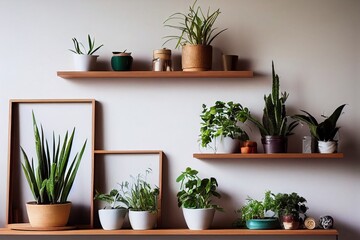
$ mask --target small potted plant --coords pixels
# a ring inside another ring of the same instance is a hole
[[[300,215],[304,215],[308,208],[305,204],[307,199],[298,195],[298,194],[294,192],[290,194],[282,193],[274,194],[274,199],[276,207],[275,208],[277,213],[281,220],[283,228],[289,230],[298,229],[303,220]]]
[[[86,50],[85,46],[74,37],[72,39],[74,47],[74,49],[69,49],[70,51],[74,53],[74,61],[75,69],[79,71],[90,71],[95,69],[96,62],[98,57],[98,55],[93,55],[94,53],[100,49],[103,45],[102,43],[99,47],[95,47],[95,38],[92,39],[88,33],[88,50]]]
[[[176,40],[176,48],[182,47],[182,67],[184,71],[198,71],[211,70],[212,66],[212,48],[211,43],[217,36],[227,29],[216,31],[214,24],[220,14],[220,8],[213,12],[209,10],[204,13],[200,6],[196,6],[196,0],[193,5],[189,7],[189,11],[186,13],[182,13],[178,12],[171,15],[168,18],[164,23],[164,27],[170,27],[180,31],[179,35],[164,37],[168,38],[164,45],[169,41]],[[175,22],[172,24],[169,22]]]
[[[115,51],[117,52],[113,52],[113,55],[111,59],[111,65],[113,70],[116,71],[130,71],[132,66],[133,58],[131,55],[131,52],[126,52],[126,50],[125,50],[121,52]]]
[[[265,193],[264,199],[260,201],[249,197],[245,200],[247,200],[246,204],[236,211],[240,214],[240,218],[237,222],[239,226],[245,226],[250,229],[275,229],[280,227],[278,219],[274,216],[275,208],[275,204],[274,197],[270,190]],[[268,216],[271,211],[272,215]]]
[[[240,141],[244,141],[249,139],[248,135],[242,128],[239,123],[247,121],[245,116],[239,113],[248,112],[247,108],[243,108],[241,104],[232,102],[228,102],[216,101],[214,106],[208,107],[204,104],[202,106],[203,110],[200,116],[202,121],[201,124],[199,139],[202,147],[209,147],[213,149],[215,153],[232,153],[240,151]]]
[[[124,202],[122,197],[120,193],[117,189],[113,189],[108,193],[100,193],[96,191],[96,195],[94,197],[95,200],[99,200],[107,203],[107,207],[106,205],[103,209],[98,209],[100,223],[103,229],[106,230],[112,230],[121,229],[128,211],[127,206],[124,207],[124,206],[120,204]]]
[[[157,216],[158,208],[158,200],[160,191],[158,187],[151,187],[150,183],[147,182],[145,177],[139,174],[137,177],[134,177],[132,183],[129,183],[128,181],[121,183],[119,191],[122,196],[121,200],[125,205],[129,207],[129,219],[131,226],[134,230],[140,230],[153,229],[156,225]],[[146,174],[147,174],[151,171],[147,169]]]
[[[293,118],[305,123],[308,125],[310,132],[312,137],[318,141],[318,149],[320,153],[332,153],[337,152],[337,143],[334,139],[339,129],[337,125],[337,121],[342,113],[342,111],[346,104],[343,104],[336,108],[336,110],[329,117],[322,115],[320,115],[326,119],[324,121],[319,123],[308,111],[300,110],[307,115],[298,114],[293,116]]]
[[[86,145],[86,140],[80,151],[75,156],[71,162],[70,158],[72,146],[75,133],[75,127],[70,136],[67,131],[61,145],[60,135],[55,140],[55,133],[53,133],[53,138],[52,149],[50,149],[47,139],[45,139],[42,126],[38,128],[34,112],[32,112],[33,126],[37,159],[36,166],[31,158],[31,163],[25,151],[21,146],[21,150],[24,161],[21,163],[23,171],[35,200],[26,204],[27,213],[32,227],[40,227],[45,228],[50,227],[54,228],[58,227],[62,227],[67,224],[71,209],[71,203],[67,199],[73,185]]]
[[[284,92],[280,92],[280,87],[279,76],[275,73],[274,64],[272,61],[272,93],[267,96],[264,96],[265,105],[263,111],[263,116],[261,122],[252,116],[250,112],[243,112],[247,119],[256,125],[258,128],[262,137],[261,141],[262,141],[264,148],[264,153],[287,153],[287,137],[293,134],[293,130],[298,124],[295,120],[288,125],[288,116],[286,113],[286,108],[285,103],[289,95],[288,93]]]
[[[181,182],[180,190],[177,194],[178,203],[178,207],[182,208],[185,220],[187,225],[190,230],[200,230],[207,229],[210,227],[214,217],[215,210],[223,210],[220,206],[212,203],[213,197],[220,198],[221,196],[217,191],[218,184],[216,179],[212,177],[210,178],[204,178],[202,179],[198,177],[198,171],[187,167],[185,171],[183,172],[177,177],[176,182]]]

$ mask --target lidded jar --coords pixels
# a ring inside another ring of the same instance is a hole
[[[153,71],[172,71],[171,52],[171,50],[169,49],[164,48],[162,49],[158,49],[153,51],[153,62],[152,67]]]

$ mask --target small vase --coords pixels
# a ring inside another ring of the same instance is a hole
[[[318,147],[319,153],[336,153],[337,151],[337,141],[318,141]]]

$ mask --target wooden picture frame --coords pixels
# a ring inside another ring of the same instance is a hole
[[[128,181],[131,182],[131,176],[135,177],[139,174],[143,176],[146,174],[145,171],[150,168],[152,172],[146,176],[148,181],[152,187],[155,185],[159,188],[158,213],[157,218],[157,227],[161,227],[161,217],[162,195],[163,186],[162,184],[164,151],[158,150],[95,150],[95,166],[94,171],[95,181],[94,185],[96,190],[102,193],[108,192],[112,189],[117,187],[116,185],[124,181]],[[96,210],[94,213],[95,219],[95,226],[100,227],[97,210],[104,207],[103,203],[99,202],[95,202]],[[128,228],[127,224],[125,223],[123,228]]]
[[[72,150],[72,154],[78,152],[86,139],[87,145],[72,189],[68,198],[73,204],[68,225],[75,226],[81,228],[93,228],[93,208],[94,164],[95,122],[95,99],[11,99],[9,102],[9,130],[8,161],[8,170],[6,224],[19,224],[28,222],[25,205],[26,201],[33,201],[33,197],[21,167],[22,156],[20,150],[20,145],[27,153],[29,160],[33,157],[36,164],[36,156],[31,112],[34,111],[38,126],[42,125],[45,137],[51,146],[53,132],[58,136],[64,137],[66,131],[71,132],[74,127],[76,128]]]

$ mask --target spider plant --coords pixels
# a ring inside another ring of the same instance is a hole
[[[92,55],[103,46],[103,44],[97,47],[95,47],[95,38],[91,39],[90,35],[88,33],[88,50],[86,50],[85,46],[74,37],[72,39],[74,46],[74,50],[72,49],[68,49],[72,52],[76,54],[83,55]]]
[[[189,6],[189,13],[182,13],[178,12],[171,15],[164,22],[164,26],[180,30],[180,35],[165,36],[166,40],[163,45],[172,40],[177,40],[176,49],[186,44],[191,44],[195,45],[199,44],[206,45],[210,45],[216,37],[227,29],[219,30],[221,31],[216,32],[217,28],[214,28],[214,24],[220,13],[220,8],[210,14],[210,7],[206,13],[204,13],[200,6],[196,6],[197,0],[196,0],[192,6]],[[176,22],[172,24],[170,22]]]
[[[21,146],[21,150],[24,160],[21,164],[28,183],[37,204],[46,204],[65,203],[72,187],[82,158],[86,145],[87,139],[84,143],[79,153],[76,154],[69,167],[68,165],[75,132],[75,127],[72,131],[70,138],[67,131],[61,146],[60,144],[61,140],[59,135],[57,142],[55,139],[55,135],[53,132],[52,147],[52,153],[50,150],[48,142],[45,138],[42,125],[39,132],[34,113],[32,112],[34,134],[37,158],[37,165],[35,168],[33,158],[30,162],[26,153]]]

